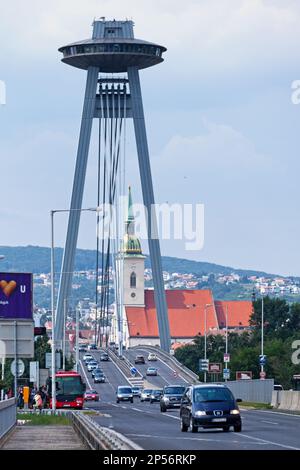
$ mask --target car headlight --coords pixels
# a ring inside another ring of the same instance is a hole
[[[168,401],[170,400],[166,397],[163,397],[163,401],[166,403],[170,402]]]
[[[237,409],[232,409],[234,410],[230,410],[230,414],[236,415],[240,414],[240,411]]]
[[[206,415],[206,411],[199,410],[195,412],[195,416],[197,417],[201,416],[205,416]]]

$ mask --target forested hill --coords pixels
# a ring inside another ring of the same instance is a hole
[[[8,271],[42,273],[46,273],[50,272],[50,248],[35,246],[20,246],[16,247],[0,246],[0,255],[4,255],[5,259],[0,262],[0,271]],[[211,274],[217,274],[221,273],[226,274],[235,273],[241,276],[264,276],[273,277],[273,275],[258,271],[237,269],[231,267],[219,265],[211,263],[166,256],[162,257],[163,269],[169,272],[188,273],[192,273],[196,275]],[[96,263],[96,250],[77,249],[75,265],[75,271],[83,271],[95,269]],[[63,248],[55,248],[55,272],[60,270],[63,253]],[[146,262],[146,267],[150,267],[150,261],[147,255]]]

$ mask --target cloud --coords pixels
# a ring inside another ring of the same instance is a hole
[[[237,173],[243,171],[255,171],[267,169],[271,162],[270,157],[257,151],[253,142],[237,130],[226,124],[220,124],[203,119],[202,124],[203,130],[201,134],[193,136],[188,136],[176,135],[172,137],[163,149],[160,155],[156,158],[155,165],[159,165],[160,171],[162,165],[165,169],[174,170],[176,174],[179,167],[181,177],[182,175],[182,167],[177,163],[182,162],[185,168],[184,173],[195,175],[200,174],[204,170],[212,173],[225,171]]]

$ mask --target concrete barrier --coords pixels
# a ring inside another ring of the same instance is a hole
[[[279,391],[273,391],[272,394],[271,406],[274,408],[277,408],[279,405]]]
[[[281,394],[280,405],[279,403],[278,409],[296,411],[300,411],[300,392],[298,391],[282,391]]]

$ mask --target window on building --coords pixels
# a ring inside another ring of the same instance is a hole
[[[133,271],[130,276],[130,288],[136,288],[136,275]]]

